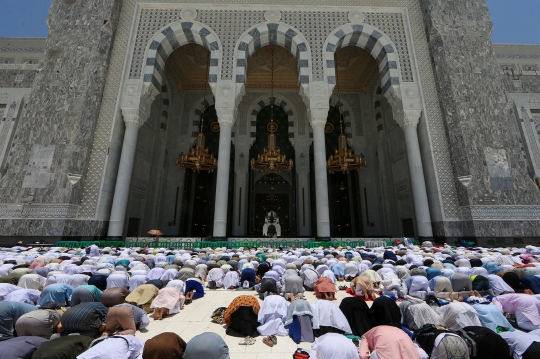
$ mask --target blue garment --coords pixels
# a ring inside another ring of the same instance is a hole
[[[174,255],[168,255],[166,258],[167,265],[168,263],[169,265],[173,263],[176,258],[176,256]]]
[[[454,270],[456,269],[455,265],[454,265],[450,263],[444,263],[442,264],[445,269],[450,269]]]
[[[35,306],[24,303],[15,302],[9,301],[0,301],[0,340],[2,340],[13,337],[13,332],[14,326],[17,320],[23,315],[30,312],[37,310]]]
[[[499,266],[495,263],[494,262],[490,262],[485,264],[481,267],[485,268],[488,272],[488,274],[496,274],[501,271]]]
[[[185,283],[185,293],[195,290],[195,292],[193,298],[194,299],[202,298],[204,295],[204,288],[202,284],[198,281],[193,279],[188,279]]]
[[[430,280],[438,276],[441,276],[442,274],[442,273],[439,269],[429,267],[431,268],[427,268],[426,271],[428,280]]]
[[[298,316],[294,315],[292,323],[288,326],[289,331],[289,335],[293,341],[298,345],[301,341],[301,326],[300,321]]]
[[[72,293],[74,289],[72,286],[66,284],[60,283],[55,283],[57,284],[52,284],[45,287],[42,292],[40,298],[40,306],[48,302],[58,302],[62,306],[69,306]]]
[[[335,276],[339,276],[343,277],[345,275],[344,270],[344,268],[339,264],[332,264],[330,268],[333,273]]]
[[[488,328],[497,333],[496,326],[507,328],[511,331],[515,330],[505,317],[496,306],[492,305],[480,304],[474,304],[472,306],[479,316],[479,320],[480,320],[483,326]]]
[[[540,277],[539,277],[532,275],[527,275],[522,278],[521,281],[522,284],[525,289],[530,289],[535,294],[540,294]]]
[[[241,286],[246,279],[249,283],[249,287],[253,287],[255,284],[256,277],[256,273],[254,269],[250,268],[245,268],[247,269],[243,269],[241,273],[241,275],[240,284]]]

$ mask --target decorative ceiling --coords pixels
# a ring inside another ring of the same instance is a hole
[[[179,48],[172,53],[167,60],[165,67],[165,71],[170,77],[176,85],[178,91],[185,90],[199,90],[204,89],[206,79],[208,55],[209,55],[209,51],[201,45],[195,44],[187,44]]]
[[[247,88],[271,90],[271,63],[272,49],[274,52],[274,89],[289,90],[298,88],[298,73],[297,62],[293,55],[283,47],[275,45],[269,45],[259,49],[249,58],[247,66]],[[175,84],[178,91],[185,90],[203,89],[206,76],[206,70],[208,50],[198,44],[189,44],[179,48],[172,53],[166,63],[165,70]],[[377,63],[367,51],[354,46],[349,46],[337,51],[338,72],[341,92],[366,92],[372,83],[377,77],[379,72]]]

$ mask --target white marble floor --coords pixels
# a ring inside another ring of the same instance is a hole
[[[238,344],[241,338],[227,336],[225,332],[225,326],[212,323],[211,316],[214,310],[219,307],[227,307],[234,298],[241,295],[254,295],[256,291],[207,290],[204,297],[193,301],[191,305],[185,305],[184,309],[175,315],[169,316],[160,321],[154,321],[150,314],[151,323],[143,332],[137,331],[136,337],[145,340],[163,332],[175,332],[187,342],[196,335],[205,332],[214,332],[223,337],[229,348],[231,359],[290,359],[295,350],[299,347],[307,349],[311,347],[311,343],[302,343],[298,345],[288,337],[278,337],[278,344],[271,348],[262,343],[263,336],[258,337],[255,345],[247,346]],[[342,291],[338,291],[335,303],[339,306],[341,300],[349,295]],[[313,292],[306,292],[306,298],[312,304],[316,299]],[[349,285],[344,282],[338,282],[336,286]]]

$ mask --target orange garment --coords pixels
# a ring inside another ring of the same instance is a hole
[[[422,359],[417,349],[412,341],[404,331],[395,327],[381,325],[383,326],[377,326],[365,333],[362,337],[358,351],[360,359],[370,359],[370,352],[376,351],[377,357],[380,359]]]
[[[331,279],[324,277],[320,277],[314,285],[314,290],[317,298],[321,298],[322,297],[322,293],[336,293],[337,291],[335,286]]]
[[[251,306],[255,314],[258,314],[260,307],[259,301],[253,296],[247,295],[243,295],[234,299],[224,312],[223,321],[224,324],[230,325],[232,320],[232,315],[239,307],[244,306]]]

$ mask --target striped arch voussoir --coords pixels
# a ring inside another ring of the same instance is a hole
[[[246,83],[246,68],[248,60],[252,54],[260,48],[272,44],[280,45],[292,53],[295,57],[297,61],[299,74],[299,84],[309,84],[311,75],[311,52],[306,39],[295,29],[283,23],[263,23],[247,31],[241,38],[237,45],[235,52],[235,77],[236,83]]]
[[[256,103],[251,106],[251,111],[248,115],[250,119],[250,135],[251,141],[254,141],[256,137],[256,126],[257,116],[260,111],[267,106],[271,104],[276,105],[280,107],[286,112],[289,117],[288,126],[288,134],[290,139],[294,139],[294,121],[290,118],[295,115],[295,114],[291,105],[285,99],[273,97],[265,97],[258,99]]]
[[[357,46],[369,52],[375,59],[379,67],[383,96],[393,85],[400,85],[400,73],[398,63],[398,57],[393,45],[386,35],[379,30],[372,26],[363,24],[347,24],[338,28],[331,33],[327,39],[325,48],[326,74],[326,79],[329,84],[336,84],[335,73],[334,53],[344,47],[349,46]]]
[[[337,106],[341,107],[343,119],[343,123],[344,127],[343,130],[347,138],[352,138],[352,125],[351,120],[354,116],[351,116],[351,110],[344,103],[339,101],[337,96],[336,95],[332,95],[329,102],[330,106],[339,107]]]
[[[153,36],[148,45],[146,55],[143,71],[143,82],[152,85],[155,89],[160,90],[165,78],[164,70],[166,61],[173,51],[186,44],[195,43],[203,46],[210,51],[209,83],[214,83],[218,81],[218,77],[220,73],[221,49],[220,41],[212,30],[200,23],[196,22],[177,22],[167,26]]]

